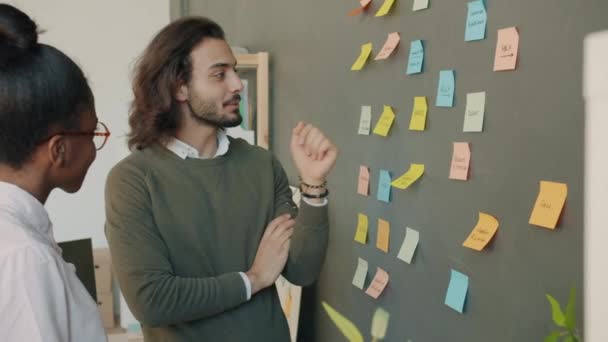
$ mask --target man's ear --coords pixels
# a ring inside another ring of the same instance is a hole
[[[176,89],[175,97],[178,102],[186,102],[189,98],[189,92],[188,87],[186,83],[182,83],[182,84],[178,86],[177,91]]]
[[[53,165],[62,166],[66,163],[66,150],[67,149],[66,142],[67,142],[64,136],[60,135],[56,135],[51,138],[48,143],[48,151],[49,159]]]

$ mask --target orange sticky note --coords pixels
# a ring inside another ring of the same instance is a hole
[[[383,47],[380,52],[374,59],[375,60],[380,60],[387,59],[396,48],[398,45],[400,41],[400,36],[398,32],[392,32],[394,33],[389,33],[386,41]]]
[[[362,244],[366,244],[367,235],[368,231],[368,218],[366,215],[359,213],[358,216],[358,220],[356,232],[355,237],[355,241],[360,243]]]
[[[366,291],[366,294],[376,299],[377,299],[387,286],[389,279],[388,273],[379,267],[377,267],[377,271],[370,285]]]
[[[477,224],[464,242],[463,246],[479,251],[481,251],[489,242],[495,234],[499,226],[499,222],[493,216],[480,212],[479,213],[479,218]]]
[[[453,153],[450,171],[449,178],[459,180],[468,180],[470,161],[471,156],[469,144],[468,142],[453,142]]]
[[[390,224],[389,222],[382,219],[378,219],[377,243],[377,248],[385,252],[386,253],[388,253],[389,246],[390,228]]]
[[[360,7],[356,8],[352,10],[347,14],[350,16],[354,16],[358,15],[362,13],[367,9],[370,4],[372,0],[360,0]]]
[[[552,229],[556,227],[558,221],[567,197],[568,189],[567,184],[547,181],[540,181],[540,190],[533,210],[529,222],[530,224]]]
[[[360,169],[358,181],[358,187],[357,193],[366,196],[370,195],[369,194],[369,185],[370,177],[369,170],[368,166],[360,165]]]
[[[493,71],[513,70],[515,69],[518,55],[519,37],[518,31],[516,27],[510,27],[498,30],[497,42],[495,56],[494,67]]]

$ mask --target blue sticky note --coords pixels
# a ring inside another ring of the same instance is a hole
[[[455,85],[454,70],[441,70],[440,72],[438,86],[436,102],[436,107],[453,107],[454,91]]]
[[[377,195],[377,199],[384,202],[388,203],[390,202],[391,184],[391,176],[389,172],[385,170],[380,170],[379,182]]]
[[[407,72],[408,75],[413,74],[420,73],[422,72],[424,57],[424,50],[422,40],[413,40],[410,45],[410,49],[408,61]]]
[[[483,0],[476,0],[468,3],[467,18],[465,32],[465,41],[469,41],[480,40],[485,39],[486,26],[487,20],[487,14]]]
[[[445,304],[460,313],[464,313],[463,312],[464,305],[468,289],[469,280],[468,276],[461,273],[453,269],[451,271],[451,276],[445,299]]]

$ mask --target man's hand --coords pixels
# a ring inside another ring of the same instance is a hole
[[[276,218],[268,224],[259,245],[254,262],[250,270],[245,274],[250,278],[252,295],[274,283],[283,270],[287,260],[290,243],[290,239],[294,231],[295,220],[291,219],[289,213]]]
[[[309,124],[303,122],[299,122],[292,132],[291,147],[292,158],[303,182],[312,185],[318,185],[324,182],[326,177],[333,167],[336,161],[338,154],[338,150],[334,144],[317,128]]]

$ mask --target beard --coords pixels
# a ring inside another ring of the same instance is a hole
[[[221,113],[221,109],[217,108],[216,102],[196,96],[193,96],[191,101],[187,101],[190,111],[190,116],[199,123],[213,126],[219,128],[224,128],[235,127],[241,124],[243,119],[238,108],[233,112],[229,112]],[[224,104],[233,101],[240,101],[240,95],[237,94],[228,101],[224,102]]]

